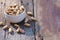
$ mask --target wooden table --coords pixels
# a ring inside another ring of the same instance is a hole
[[[38,33],[34,31],[36,31],[35,26],[36,28],[37,24],[36,27],[34,22],[29,23],[32,25],[30,27],[26,27],[22,25],[24,24],[22,23],[23,22],[19,23],[22,29],[25,30],[25,34],[20,34],[16,33],[16,29],[14,28],[13,27],[14,33],[13,34],[9,34],[8,31],[4,31],[1,27],[0,30],[0,40],[36,40],[36,33]],[[0,13],[4,14],[2,13],[4,13],[4,8],[5,10],[6,6],[9,6],[11,4],[18,3],[20,5],[24,5],[26,9],[26,13],[27,11],[31,11],[34,15],[35,16],[37,14],[34,14],[34,0],[0,0],[0,10],[1,8]],[[37,31],[38,31],[38,30],[37,29]]]
[[[25,34],[19,34],[15,32],[16,29],[12,28],[14,29],[14,32],[12,35],[7,33],[9,32],[7,31],[2,30],[2,28],[0,28],[0,40],[60,40],[60,8],[59,3],[60,5],[59,1],[60,2],[59,0],[0,0],[0,13],[2,13],[3,15],[4,11],[4,10],[6,7],[7,6],[14,3],[18,3],[20,6],[21,4],[25,6],[26,10],[27,11],[25,12],[30,11],[34,14],[34,18],[35,16],[38,21],[36,22],[31,22],[31,26],[29,28],[22,25],[23,23],[22,22],[20,23],[21,27],[21,28],[25,30]]]

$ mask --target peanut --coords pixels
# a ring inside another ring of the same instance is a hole
[[[14,12],[17,12],[18,10],[19,9],[14,9],[13,13]]]
[[[20,31],[19,27],[16,31],[18,34]]]
[[[12,6],[8,6],[11,8],[12,8]]]
[[[25,31],[23,29],[19,28],[15,31],[18,33],[25,33]]]
[[[20,13],[23,13],[23,10],[20,9]]]
[[[31,25],[28,23],[23,24],[28,27],[29,26]]]
[[[16,14],[17,15],[18,15],[20,10],[18,10]]]
[[[13,13],[9,13],[9,15],[13,15]]]
[[[13,7],[16,8],[16,6]]]
[[[17,12],[15,11],[14,10],[13,15],[16,15]]]
[[[36,21],[36,18],[32,17],[31,18],[32,21]]]
[[[20,6],[20,13],[22,13],[24,11]]]
[[[13,11],[13,9],[10,9],[10,11]]]
[[[15,24],[13,25],[17,28],[21,27],[17,24]]]
[[[28,17],[29,16],[33,16],[33,15],[31,12],[27,12]]]
[[[13,4],[15,5],[11,5],[7,8],[6,13],[10,15],[18,15],[24,11],[24,6],[20,6],[17,4]]]
[[[20,9],[24,10],[24,6],[20,6]]]
[[[20,28],[20,32],[22,33],[26,33],[25,32],[24,30]]]
[[[9,28],[8,25],[6,25],[1,29],[5,30]]]
[[[0,25],[4,25],[4,24],[1,20]]]
[[[27,19],[26,17],[24,22],[27,23],[29,21],[28,17]]]
[[[17,6],[13,9],[18,10],[18,6]]]
[[[9,28],[9,33],[12,33],[13,32],[12,28]]]

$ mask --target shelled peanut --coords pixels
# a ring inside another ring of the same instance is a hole
[[[29,16],[33,16],[32,12],[27,12],[28,17]]]
[[[6,25],[5,26],[4,25],[2,29],[5,30],[10,28],[8,27],[10,26]]]
[[[25,33],[25,31],[23,29],[19,28],[17,28],[16,32],[19,33]]]
[[[8,31],[10,32],[8,33],[10,33],[14,32],[13,31],[12,27],[11,29],[10,27]]]
[[[27,12],[27,15],[31,17],[29,18],[33,21],[36,21],[36,18],[34,17],[31,16],[33,16],[32,12]]]
[[[31,25],[27,22],[30,20],[35,22],[36,20],[35,16],[34,18],[32,12],[27,12],[27,18],[26,16],[24,23],[25,21],[24,26],[28,26],[27,27]]]
[[[32,21],[36,21],[36,18],[32,17],[31,18]]]
[[[1,20],[0,25],[4,25],[4,21],[3,23]]]
[[[28,17],[27,19],[26,17],[24,22],[27,23],[29,21]]]
[[[14,25],[17,29],[16,30],[17,33],[25,33],[25,32],[23,29],[22,30],[18,24],[14,24]]]
[[[28,26],[27,27],[31,25],[29,23],[25,23],[24,26]]]
[[[13,25],[17,28],[19,28],[21,27],[17,24],[15,24]]]
[[[12,5],[6,8],[5,12],[10,15],[18,15],[22,13],[23,13],[24,9],[24,6],[20,6],[16,4]]]

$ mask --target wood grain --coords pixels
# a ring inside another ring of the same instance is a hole
[[[40,33],[43,37],[43,40],[59,40],[60,36],[58,37],[56,36],[58,36],[60,32],[59,31],[60,27],[59,22],[60,24],[60,17],[59,19],[60,15],[59,12],[60,14],[60,6],[58,6],[60,3],[59,4],[60,1],[56,0],[39,0],[38,2],[37,0],[35,4],[36,8],[35,6],[36,11],[35,9],[36,14],[40,27],[40,31],[39,35]],[[57,2],[57,3],[56,4],[56,2]]]
[[[40,13],[39,14],[37,13],[37,11],[40,11],[40,9],[38,10],[38,8],[40,8],[39,6],[36,5],[40,5],[38,4],[39,2],[37,2],[37,0],[34,0],[34,17],[37,19],[37,22],[35,22],[35,38],[36,38],[36,40],[42,40],[42,37],[40,33],[40,25],[39,25],[38,20],[40,19],[40,17],[38,18],[39,15]],[[38,15],[37,15],[38,14]]]
[[[5,33],[6,34],[4,30],[1,28],[4,26],[0,26],[0,40],[5,40],[5,35],[6,37]],[[2,12],[3,6],[2,8],[3,4],[2,2],[3,0],[2,1],[0,0],[0,21],[1,21],[5,20],[3,18],[3,12],[4,10]]]
[[[36,17],[36,19],[39,20],[37,22],[34,23],[34,22],[31,22],[31,26],[29,28],[25,27],[23,24],[24,22],[21,23],[18,23],[24,31],[25,30],[26,33],[25,34],[18,34],[18,33],[16,33],[16,30],[13,25],[10,26],[13,28],[14,31],[13,34],[9,34],[8,31],[4,31],[4,30],[2,30],[2,27],[0,28],[0,40],[59,40],[60,39],[60,6],[59,5],[60,4],[60,1],[59,0],[0,0],[0,14],[1,16],[4,15],[3,13],[4,13],[4,10],[6,7],[9,6],[10,4],[14,4],[16,3],[20,5],[24,5],[26,9],[26,13],[27,11],[31,11],[33,13],[34,17]],[[5,19],[4,19],[4,16],[3,16],[3,19],[0,20],[0,21],[4,21]],[[23,25],[23,26],[22,25]]]

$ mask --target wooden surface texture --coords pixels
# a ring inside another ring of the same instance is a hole
[[[1,26],[0,29],[0,40],[60,40],[60,1],[58,0],[0,0],[0,16],[2,16],[4,13],[4,9],[8,6],[12,4],[18,3],[20,5],[24,5],[26,9],[26,13],[27,11],[31,11],[33,14],[35,18],[36,16],[37,22],[31,22],[30,21],[31,25],[29,28],[24,26],[23,25],[24,21],[20,22],[22,23],[18,23],[21,27],[21,28],[25,30],[25,34],[20,34],[16,33],[16,30],[13,26],[13,25],[10,26],[14,29],[14,33],[13,34],[9,34],[8,31],[4,31]],[[1,20],[0,21],[2,20],[3,22],[5,20],[3,15],[3,19],[1,19],[1,17],[0,18]]]

